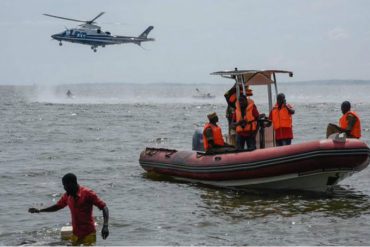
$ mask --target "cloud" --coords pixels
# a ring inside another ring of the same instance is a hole
[[[338,27],[337,27],[333,29],[328,32],[328,35],[329,39],[334,40],[340,40],[347,39],[349,36],[348,32],[342,28]]]

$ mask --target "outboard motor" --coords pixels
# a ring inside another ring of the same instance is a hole
[[[192,150],[196,151],[200,151],[204,152],[203,135],[203,130],[199,128],[197,128],[194,132],[192,139]]]
[[[271,126],[271,121],[267,118],[265,114],[260,114],[257,121],[258,121],[259,130],[260,146],[261,149],[265,148],[265,128]]]

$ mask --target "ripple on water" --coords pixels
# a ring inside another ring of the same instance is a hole
[[[227,123],[223,116],[225,109],[223,94],[228,87],[212,84],[207,90],[221,97],[215,101],[197,102],[190,98],[194,91],[194,86],[169,87],[165,85],[145,86],[103,86],[94,91],[94,86],[75,86],[72,91],[84,95],[84,99],[68,101],[58,97],[49,103],[32,103],[37,95],[28,98],[28,89],[14,95],[13,91],[0,90],[0,105],[3,119],[0,123],[0,149],[2,158],[0,168],[0,201],[2,222],[1,226],[0,243],[12,245],[65,245],[59,241],[59,228],[71,221],[68,208],[53,214],[31,215],[25,212],[29,206],[48,206],[54,203],[64,191],[60,179],[67,171],[76,173],[82,185],[92,188],[107,202],[111,216],[111,235],[104,242],[99,236],[97,245],[286,245],[361,245],[369,243],[368,224],[370,220],[370,173],[368,168],[343,182],[344,186],[336,188],[331,194],[315,195],[288,192],[278,193],[227,190],[188,183],[181,183],[158,176],[151,176],[142,170],[138,162],[140,152],[147,146],[157,145],[164,148],[191,149],[191,141],[195,123],[204,124],[208,112],[216,111],[220,117],[220,125],[225,134]],[[336,122],[340,113],[340,100],[334,94],[327,98],[327,92],[334,89],[326,85],[306,86],[291,84],[281,84],[281,90],[291,99],[295,100],[295,143],[324,137],[327,122]],[[370,85],[363,84],[360,89],[355,85],[345,86],[354,101],[364,100],[364,104],[354,104],[364,123],[363,140],[370,140],[369,124],[370,120],[368,95]],[[94,213],[100,227],[102,220],[100,211],[95,209]],[[267,113],[265,104],[255,100],[261,112]],[[132,88],[143,94],[141,98],[132,97]],[[102,92],[109,98],[101,97]],[[61,90],[63,98],[66,90]],[[151,102],[145,101],[149,95]]]

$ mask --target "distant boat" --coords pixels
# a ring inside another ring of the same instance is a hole
[[[197,88],[196,87],[197,94],[192,96],[193,98],[202,99],[210,99],[215,98],[215,95],[211,95],[210,93],[203,93]]]

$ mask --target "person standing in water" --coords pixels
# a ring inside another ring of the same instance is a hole
[[[69,89],[66,93],[66,96],[70,98],[71,97],[74,95],[72,93]]]
[[[108,222],[109,218],[109,212],[105,202],[98,197],[95,192],[85,187],[81,186],[77,183],[77,178],[73,173],[68,173],[63,176],[62,181],[64,188],[66,192],[55,205],[43,209],[31,208],[27,211],[31,213],[54,212],[64,208],[64,207],[69,206],[71,212],[73,231],[71,239],[73,245],[93,245],[96,241],[96,231],[92,213],[93,211],[93,205],[97,206],[101,210],[103,211],[103,215],[104,221],[101,233],[104,240],[109,236]]]

